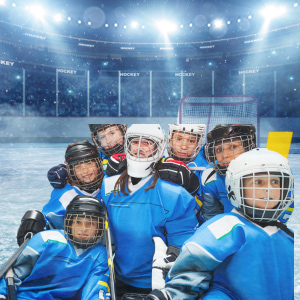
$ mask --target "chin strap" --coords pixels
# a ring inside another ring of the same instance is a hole
[[[286,225],[282,223],[277,221],[263,222],[251,220],[253,222],[258,225],[262,227],[271,226],[275,226],[279,228],[285,232],[286,233],[293,238],[294,238],[294,234]]]
[[[142,178],[131,177],[131,181],[133,185],[135,185],[140,182]]]

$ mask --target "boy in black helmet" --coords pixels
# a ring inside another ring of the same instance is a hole
[[[254,125],[250,124],[226,124],[224,125],[215,125],[207,134],[207,141],[204,146],[205,156],[212,169],[208,169],[203,172],[201,178],[201,184],[203,200],[203,203],[200,214],[203,221],[205,221],[217,214],[230,211],[234,208],[227,198],[227,191],[225,185],[225,175],[229,163],[243,153],[248,151],[256,147],[256,130]]]
[[[14,276],[18,299],[80,299],[84,300],[101,299],[110,299],[109,276],[106,249],[101,243],[107,222],[105,211],[99,200],[93,197],[78,195],[67,205],[63,230],[49,230],[38,233],[31,239],[13,266]],[[0,298],[5,299],[7,292],[5,279],[1,279],[0,284]]]

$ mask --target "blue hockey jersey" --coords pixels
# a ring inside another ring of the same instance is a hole
[[[144,191],[144,189],[150,186],[153,181],[153,176],[151,175],[143,179],[136,185],[129,184],[131,192],[129,196],[124,196],[121,191],[114,196],[114,186],[120,175],[105,178],[101,189],[102,193],[103,199],[107,207],[110,224],[110,228],[115,245],[115,272],[118,279],[129,285],[144,288],[151,288],[152,265],[152,261],[154,253],[154,244],[151,237],[157,236],[161,237],[167,245],[172,245],[180,248],[185,240],[186,240],[194,233],[197,222],[195,214],[193,210],[195,206],[195,200],[185,189],[178,185],[159,179],[158,180],[154,189]]]
[[[107,256],[105,247],[100,244],[90,248],[85,249],[75,249],[73,245],[65,239],[63,231],[57,230],[48,230],[36,234],[29,242],[13,266],[14,276],[17,288],[17,298],[25,300],[39,299],[43,300],[66,299],[80,299],[84,300],[101,299],[109,299],[110,293]],[[0,282],[0,294],[7,295],[7,289],[4,277]]]
[[[48,228],[53,229],[63,229],[64,225],[64,217],[66,210],[66,208],[73,198],[77,195],[84,195],[96,197],[101,200],[100,188],[91,194],[81,190],[77,187],[66,184],[65,188],[59,189],[53,189],[49,202],[43,207],[42,212],[45,216]]]
[[[261,299],[268,300],[279,299],[290,300],[294,299],[294,239],[276,226],[268,226],[263,228],[253,223],[241,215],[234,209],[232,213],[217,215],[203,224],[189,240],[184,243],[180,254],[168,275],[168,281],[165,288],[173,300],[197,299],[206,292],[204,299],[241,299],[246,300]]]

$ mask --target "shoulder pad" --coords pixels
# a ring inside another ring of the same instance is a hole
[[[217,174],[215,170],[211,168],[212,169],[207,169],[203,171],[201,178],[201,184],[203,185],[207,185],[207,184],[217,180]]]

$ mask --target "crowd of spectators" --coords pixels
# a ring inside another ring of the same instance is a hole
[[[280,49],[275,53],[264,52],[234,56],[224,55],[214,59],[205,59],[163,58],[154,59],[128,58],[113,59],[109,56],[105,59],[90,58],[51,52],[45,50],[32,49],[2,42],[0,46],[0,67],[0,116],[69,116],[73,117],[94,116],[124,116],[129,117],[160,116],[164,117],[177,116],[179,103],[182,96],[191,95],[254,95],[260,102],[260,117],[300,117],[300,99],[299,95],[300,61],[294,59],[295,48]],[[118,71],[152,73],[152,80],[150,84],[150,75],[138,77],[121,77],[119,86]],[[56,73],[57,68],[80,70],[80,74]],[[181,71],[188,73],[195,72],[196,76],[183,76],[183,82],[180,77],[173,74]],[[242,74],[238,70],[246,70],[259,69],[258,72]],[[5,62],[14,62],[13,67]],[[86,76],[89,70],[90,77]]]

